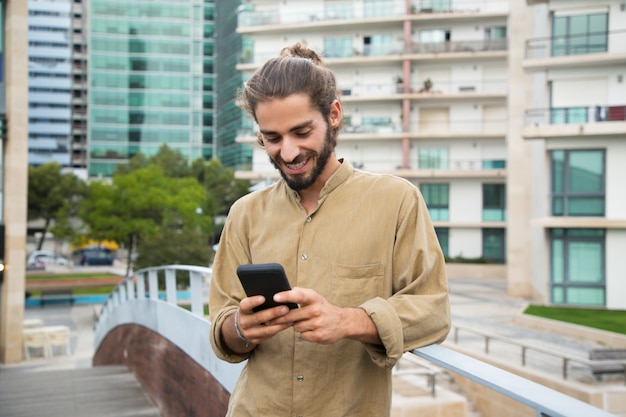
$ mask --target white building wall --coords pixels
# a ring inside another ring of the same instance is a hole
[[[610,309],[626,309],[626,303],[624,299],[624,294],[626,294],[626,268],[624,268],[624,248],[626,248],[626,230],[609,230],[606,235],[606,307]]]
[[[482,234],[480,229],[457,228],[449,229],[449,256],[452,257],[479,258],[482,254]]]
[[[459,222],[479,224],[482,220],[482,182],[474,180],[452,180],[450,184],[449,209],[449,219],[451,223]]]

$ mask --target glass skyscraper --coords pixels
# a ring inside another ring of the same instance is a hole
[[[214,2],[197,0],[170,0],[156,2],[152,0],[91,0],[89,8],[89,73],[88,168],[90,177],[111,176],[119,163],[125,163],[139,152],[150,157],[164,144],[173,149],[178,150],[191,161],[200,158],[209,159],[214,156]]]
[[[243,83],[242,73],[236,67],[240,60],[242,48],[242,37],[236,31],[238,13],[241,9],[241,0],[230,0],[216,2],[216,38],[220,41],[216,42],[216,71],[217,75],[216,92],[217,115],[216,120],[217,146],[216,145],[217,156],[224,166],[238,170],[251,169],[252,155],[252,149],[250,145],[235,142],[242,123],[242,110],[235,105],[234,100],[237,90]]]

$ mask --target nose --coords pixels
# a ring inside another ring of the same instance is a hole
[[[300,150],[296,140],[290,137],[285,137],[281,142],[281,146],[280,155],[283,161],[287,163],[293,162],[294,159],[300,154]]]

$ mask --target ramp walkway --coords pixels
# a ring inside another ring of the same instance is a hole
[[[160,413],[144,392],[132,373],[124,366],[104,366],[100,367],[73,369],[28,371],[23,368],[4,368],[0,370],[0,417],[80,417],[84,416],[97,417],[113,416],[120,417],[161,417]]]

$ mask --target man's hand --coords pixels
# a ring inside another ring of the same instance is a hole
[[[372,320],[364,310],[359,308],[343,308],[335,306],[314,290],[301,288],[295,288],[291,290],[278,293],[274,296],[274,301],[281,303],[289,302],[298,304],[301,308],[289,310],[287,314],[274,319],[266,324],[271,326],[278,325],[293,325],[295,331],[299,332],[302,339],[311,342],[323,344],[331,344],[345,338],[356,340],[366,343],[377,344],[381,343],[377,330]]]
[[[238,315],[232,314],[226,319],[222,327],[222,335],[227,345],[234,351],[240,353],[244,353],[252,350],[257,345],[272,337],[279,332],[284,330],[292,325],[292,323],[286,322],[274,322],[279,318],[283,317],[289,312],[289,308],[285,306],[279,306],[264,310],[255,313],[252,309],[262,304],[265,300],[263,296],[245,297],[240,303]],[[240,334],[250,342],[246,347],[246,341],[241,338],[237,333],[235,323],[235,319],[239,319],[237,324]]]

